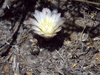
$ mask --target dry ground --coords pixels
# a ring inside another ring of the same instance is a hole
[[[1,6],[0,13],[0,75],[100,75],[100,15],[99,8],[95,5],[90,4],[82,2],[68,0],[47,0],[49,1],[43,0],[36,0],[38,1],[32,0],[6,0],[4,1],[2,0],[0,2],[0,8]],[[58,35],[53,38],[49,40],[45,40],[45,39],[35,34],[34,33],[30,25],[25,25],[24,26],[23,21],[27,20],[29,17],[33,17],[32,15],[36,9],[41,11],[43,7],[47,7],[51,9],[51,10],[56,9],[61,13],[62,13],[62,16],[66,18],[66,22],[62,25],[63,27],[62,31],[59,32]],[[5,2],[5,1],[8,1],[9,2]]]

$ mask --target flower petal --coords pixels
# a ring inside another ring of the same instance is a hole
[[[60,19],[57,24],[58,26],[62,25],[65,21],[65,18],[60,18]]]
[[[59,21],[58,21],[56,26],[55,29],[57,28],[65,22],[65,18],[60,18]]]
[[[39,27],[40,25],[37,21],[31,18],[29,18],[30,24],[34,25]]]
[[[52,19],[52,23],[55,23],[56,15],[57,14],[53,14],[51,17]]]
[[[46,8],[43,8],[42,11],[43,14],[46,15]]]
[[[43,34],[43,32],[35,31],[34,32],[34,33],[39,35],[42,36]]]
[[[33,14],[37,21],[41,19],[40,16],[40,11],[36,10],[35,9],[35,14]]]
[[[53,23],[57,23],[59,20],[61,14],[59,13],[57,14],[52,14],[51,18],[52,16],[52,21]]]
[[[45,16],[41,11],[40,14],[41,20],[39,22],[41,26],[45,21]]]
[[[46,16],[50,17],[51,16],[51,12],[50,9],[46,8],[45,11],[46,9],[46,13],[47,15]]]
[[[60,27],[56,29],[55,32],[59,32],[62,28],[63,27]]]
[[[43,34],[45,35],[41,35],[45,38],[51,38],[55,36],[56,34],[49,35]]]
[[[57,32],[58,32],[63,28],[59,25],[62,25],[64,23],[64,19],[60,17],[61,15],[61,13],[56,13],[58,12],[57,9],[56,9],[51,12],[51,10],[47,8],[43,8],[42,11],[43,12],[41,12],[37,10],[36,9],[34,14],[33,14],[35,18],[35,19],[30,18],[30,20],[29,18],[30,22],[29,20],[30,24],[34,25],[32,27],[33,30],[35,31],[33,32],[41,36],[46,38],[50,38],[55,36]]]
[[[45,20],[46,18],[46,8],[43,8],[42,10],[42,14],[41,19]]]
[[[55,20],[57,23],[60,19],[61,13],[57,13],[59,14],[56,14],[56,18]]]
[[[58,10],[56,9],[55,8],[52,12],[52,14],[57,14]]]
[[[51,14],[51,10],[47,8],[45,9],[47,14]]]
[[[33,30],[41,32],[40,28],[36,27],[37,26],[32,26],[32,28]]]

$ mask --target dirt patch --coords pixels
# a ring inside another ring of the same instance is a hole
[[[1,0],[0,3],[0,8],[1,6],[0,13],[0,75],[100,75],[100,21],[99,17],[100,13],[96,6],[94,6],[91,4],[80,2],[75,1],[57,0],[40,0],[36,1],[32,0]],[[63,26],[63,28],[55,37],[50,39],[51,40],[47,40],[35,34],[34,33],[32,29],[31,31],[31,26],[27,24],[22,23],[30,17],[33,17],[32,13],[33,14],[35,10],[39,10],[41,11],[45,6],[51,10],[56,9],[62,14],[61,16],[65,17],[65,23],[61,26]],[[7,3],[6,5],[3,3]]]

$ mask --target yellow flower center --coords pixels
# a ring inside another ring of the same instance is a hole
[[[51,22],[49,19],[48,21],[42,22],[41,26],[42,25],[41,31],[42,29],[43,33],[48,34],[52,34],[53,33],[52,28],[51,26],[50,28]],[[49,28],[48,29],[48,27],[49,27]]]

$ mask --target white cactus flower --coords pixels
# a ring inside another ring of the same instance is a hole
[[[33,32],[45,38],[50,38],[55,36],[57,32],[58,32],[63,28],[61,26],[64,22],[64,18],[59,17],[61,16],[61,13],[57,13],[57,10],[53,10],[51,13],[50,9],[46,8],[43,8],[42,11],[43,12],[41,12],[37,10],[35,10],[35,14],[33,14],[35,18],[35,19],[30,18],[30,20],[29,18],[30,24],[34,25],[32,27],[33,30],[35,31]]]

